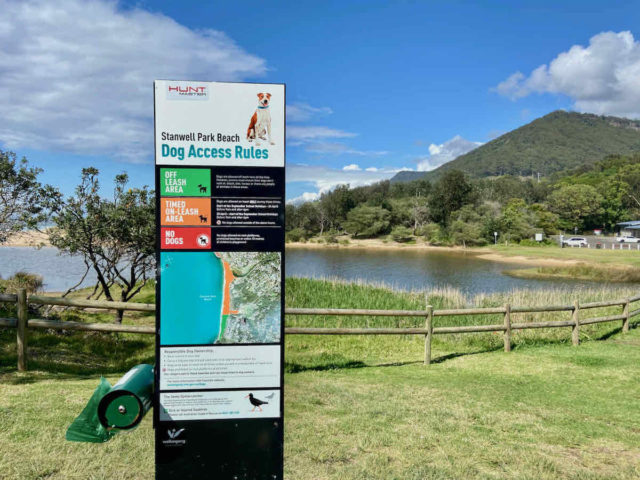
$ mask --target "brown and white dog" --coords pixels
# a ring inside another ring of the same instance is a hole
[[[258,107],[251,118],[247,133],[247,140],[251,142],[255,139],[258,146],[261,140],[268,140],[271,145],[275,144],[272,138],[271,131],[271,116],[269,110],[269,106],[271,95],[270,93],[258,93]]]

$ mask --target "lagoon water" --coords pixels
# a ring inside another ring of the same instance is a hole
[[[224,278],[222,261],[212,252],[162,252],[160,257],[162,273],[161,292],[161,304],[162,318],[160,324],[160,340],[162,345],[182,345],[213,344],[219,337],[222,327],[222,310]]]
[[[453,287],[468,295],[507,291],[515,289],[573,289],[584,286],[595,286],[595,282],[587,282],[567,280],[536,280],[511,277],[502,272],[509,269],[524,268],[532,266],[491,261],[480,259],[475,255],[455,252],[406,250],[328,249],[291,249],[286,252],[286,276],[321,278],[337,278],[349,281],[362,280],[371,283],[381,283],[397,289],[408,290],[421,290],[442,287]]]
[[[504,270],[526,266],[482,260],[474,256],[456,252],[341,249],[314,250],[292,249],[286,251],[286,276],[321,278],[326,277],[380,283],[393,287],[407,290],[440,287],[454,287],[467,294],[498,292],[519,288],[538,289],[542,288],[571,289],[582,286],[595,286],[597,283],[566,280],[535,280],[515,278],[502,274]],[[43,248],[39,250],[28,247],[0,247],[0,275],[5,278],[20,270],[41,274],[44,278],[46,291],[63,291],[78,282],[85,270],[82,259],[77,257],[59,256],[55,248]],[[87,286],[95,284],[95,275],[88,275],[83,284]]]

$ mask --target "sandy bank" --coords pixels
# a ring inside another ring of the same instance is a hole
[[[32,231],[26,231],[24,232],[18,232],[10,236],[7,242],[0,245],[3,247],[27,247],[46,246],[50,246],[47,233]]]

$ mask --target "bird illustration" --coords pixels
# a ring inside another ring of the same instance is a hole
[[[273,399],[275,393],[273,392],[271,393],[265,397],[268,401],[269,400]]]
[[[249,393],[245,398],[249,398],[250,403],[254,406],[252,410],[250,411],[254,412],[257,407],[261,413],[262,411],[261,405],[268,404],[268,402],[258,399],[253,396],[253,393]]]

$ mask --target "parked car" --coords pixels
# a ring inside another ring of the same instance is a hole
[[[562,242],[564,246],[577,247],[587,247],[588,245],[587,239],[584,237],[573,237],[566,239]]]
[[[616,242],[621,243],[639,243],[640,241],[640,237],[636,237],[625,235],[621,236],[616,236]]]

